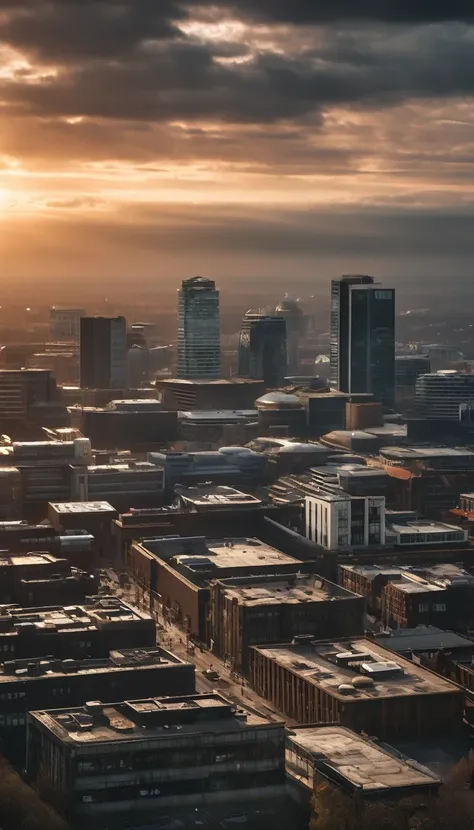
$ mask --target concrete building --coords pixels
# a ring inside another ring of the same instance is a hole
[[[227,578],[210,583],[210,635],[215,653],[231,662],[234,670],[247,674],[250,645],[286,642],[298,635],[308,635],[322,638],[330,636],[355,636],[363,634],[365,625],[365,603],[364,598],[345,590],[318,576],[298,571],[285,576],[269,575]]]
[[[265,392],[265,385],[263,381],[248,378],[232,377],[213,380],[190,380],[182,378],[156,379],[156,388],[161,397],[163,408],[170,411],[200,411],[204,410],[221,411],[252,410],[256,400]]]
[[[466,545],[468,541],[468,530],[454,525],[418,517],[414,514],[393,511],[387,511],[386,516],[386,543],[399,547],[407,546],[414,547],[424,546],[435,547],[444,545],[449,546]]]
[[[415,391],[418,378],[423,375],[431,373],[431,360],[429,354],[414,354],[412,355],[397,355],[395,359],[395,388],[396,404],[403,407],[409,405],[411,408],[415,402]]]
[[[381,599],[381,618],[393,627],[412,628],[418,625],[434,625],[443,629],[466,630],[474,626],[474,576],[455,565],[439,564],[439,565],[402,569],[400,577],[389,581],[382,590]]]
[[[466,661],[470,665],[474,654],[474,641],[451,631],[442,630],[434,626],[419,625],[411,629],[402,628],[376,635],[376,641],[386,648],[409,659],[419,659],[424,664],[429,664],[442,654],[446,654],[451,662]],[[466,686],[455,674],[452,678],[461,685]]]
[[[124,462],[126,463],[92,465],[79,469],[74,469],[72,477],[72,500],[90,502],[109,502],[116,510],[126,510],[133,506],[139,507],[158,506],[162,503],[164,491],[164,472],[161,466],[147,462]]]
[[[81,388],[98,389],[125,389],[127,385],[126,359],[127,355],[127,340],[126,321],[124,317],[109,318],[96,316],[98,317],[81,317],[80,330],[80,384]]]
[[[234,447],[222,447],[219,451],[196,452],[192,453],[171,451],[155,452],[147,454],[150,462],[157,465],[164,470],[164,484],[169,491],[177,484],[193,485],[211,481],[216,484],[239,485],[259,484],[266,480],[267,468],[267,457],[241,446]]]
[[[386,740],[418,739],[444,734],[457,734],[462,728],[463,692],[457,685],[393,653],[370,640],[361,638],[341,641],[315,641],[302,645],[297,638],[295,643],[251,648],[251,682],[257,693],[266,698],[288,717],[300,724],[336,724]]]
[[[236,710],[233,704],[218,694],[144,699],[106,705],[98,702],[79,707],[32,712],[28,718],[27,772],[33,780],[41,769],[53,788],[71,799],[74,811],[84,817],[119,813],[136,817],[145,811],[169,812],[176,808],[193,810],[202,806],[229,804],[237,802],[241,805],[281,796],[285,790],[285,734],[283,724],[273,722],[244,709]]]
[[[335,463],[330,461],[326,465],[311,468],[310,473],[315,490],[321,489],[329,493],[342,494],[348,494],[354,496],[386,496],[389,480],[387,473],[382,469],[361,464],[347,463]]]
[[[343,493],[333,493],[322,491],[316,496],[305,496],[306,537],[325,549],[334,551],[356,547],[379,547],[385,545],[385,497],[379,496],[358,497]]]
[[[381,447],[378,454],[382,464],[386,466],[403,467],[417,471],[426,470],[433,470],[446,472],[472,470],[474,469],[474,452],[464,447],[448,447],[441,445],[432,445],[430,446],[393,446]]]
[[[133,543],[130,552],[130,571],[137,583],[159,597],[166,614],[191,635],[203,642],[208,642],[210,638],[209,621],[210,583],[215,579],[239,576],[295,573],[300,567],[304,569],[304,564],[255,538],[236,537],[208,540],[204,537],[187,538],[168,536],[160,539],[145,539]]]
[[[220,337],[219,295],[214,281],[203,277],[195,277],[183,281],[178,297],[178,377],[187,380],[210,380],[220,378],[221,372]]]
[[[65,407],[60,404],[56,381],[52,371],[40,369],[1,369],[0,374],[0,426],[1,432],[8,435],[15,440],[28,438],[32,431],[40,430],[42,426],[64,426],[67,422],[67,413]]]
[[[287,731],[286,750],[286,762],[287,774],[291,784],[304,792],[309,800],[314,796],[316,800],[315,811],[318,812],[318,791],[329,786],[356,798],[360,809],[361,803],[385,801],[393,802],[416,796],[428,797],[437,794],[442,782],[434,773],[386,745],[382,746],[344,727],[336,726],[312,726],[292,728]]]
[[[5,661],[0,668],[0,738],[2,742],[2,751],[17,764],[25,765],[25,732],[27,712],[46,708],[58,702],[61,706],[79,706],[91,699],[113,700],[117,697],[124,700],[132,699],[138,695],[161,695],[193,694],[195,690],[195,671],[193,663],[187,663],[164,649],[157,647],[111,651],[109,657],[59,660],[49,656]]]
[[[118,513],[108,501],[81,501],[79,502],[56,502],[48,504],[48,518],[57,533],[67,539],[75,536],[77,531],[86,532],[94,537],[96,554],[105,556],[110,555],[112,539],[112,521],[117,518]],[[81,537],[82,533],[77,535]]]
[[[304,316],[302,311],[298,305],[298,301],[285,296],[278,304],[275,310],[276,314],[284,319],[286,323],[287,366],[287,369],[290,374],[294,374],[298,372],[300,367],[300,341],[303,335],[304,323]]]
[[[72,567],[66,558],[59,559],[49,553],[37,553],[11,554],[0,551],[0,605],[16,604],[28,607],[51,606],[59,603],[68,604],[84,602],[87,596],[96,595],[98,587],[97,576]]]
[[[156,646],[156,624],[150,615],[115,597],[93,597],[85,604],[31,608],[9,605],[0,609],[0,647],[6,660],[29,658],[48,655],[63,659],[90,657],[103,657],[115,649]]]

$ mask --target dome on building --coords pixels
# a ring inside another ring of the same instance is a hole
[[[317,455],[328,455],[328,448],[318,444],[314,444],[297,442],[290,442],[279,449],[279,454],[286,453],[284,454],[293,453],[303,453]]]
[[[250,448],[241,446],[230,446],[228,447],[223,447],[219,449],[219,452],[224,455],[248,455],[254,453]]]
[[[270,392],[257,399],[255,403],[257,409],[264,408],[276,408],[280,409],[284,408],[289,409],[293,408],[298,409],[302,409],[305,405],[298,396],[291,394],[280,392]]]
[[[375,453],[379,448],[381,443],[379,438],[366,432],[359,430],[349,431],[351,430],[335,430],[323,436],[321,440],[326,444],[339,447],[366,453]]]

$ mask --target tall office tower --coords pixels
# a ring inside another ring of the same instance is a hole
[[[374,278],[367,276],[345,276],[338,280],[333,280],[331,286],[330,358],[331,366],[331,384],[341,391],[351,393],[373,393],[376,400],[388,407],[394,407],[395,367],[395,289],[386,289],[375,283]]]
[[[73,342],[78,343],[80,338],[80,322],[81,318],[86,316],[86,309],[78,308],[68,308],[54,307],[50,309],[50,335],[53,342]]]
[[[289,299],[287,295],[276,307],[276,314],[285,319],[286,323],[287,353],[287,371],[289,375],[297,374],[299,370],[299,353],[300,341],[303,325],[303,314],[296,300]]]
[[[267,388],[277,388],[282,385],[287,369],[286,321],[283,317],[272,315],[267,315],[261,311],[249,310],[243,319],[240,335],[239,352],[239,365],[238,370],[239,376],[263,380]]]
[[[99,389],[126,389],[127,343],[126,321],[124,317],[109,318],[101,317],[86,317],[81,319],[80,336],[80,384],[82,388]]]
[[[471,405],[474,401],[474,375],[458,372],[454,370],[440,370],[440,371],[419,376],[416,382],[416,402],[419,418],[460,421],[466,421],[466,405]]]
[[[220,347],[219,293],[213,280],[202,277],[195,277],[183,281],[179,292],[178,323],[178,378],[188,380],[202,380],[219,379],[221,374]]]

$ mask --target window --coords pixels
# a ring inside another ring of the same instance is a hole
[[[435,603],[433,606],[433,610],[436,612],[445,612],[447,607],[445,603]]]
[[[418,607],[418,611],[421,613],[427,613],[429,610],[429,604],[427,603],[420,603]]]

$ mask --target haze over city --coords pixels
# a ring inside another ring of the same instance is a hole
[[[259,278],[294,285],[299,293],[324,292],[328,277],[349,270],[377,274],[411,290],[450,294],[453,284],[470,291],[474,232],[472,208],[473,163],[473,11],[471,2],[384,1],[218,0],[210,6],[190,0],[110,0],[103,2],[36,0],[2,0],[0,7],[0,145],[1,275],[7,289],[12,283],[65,292],[78,279],[84,288],[133,286],[176,288],[182,276],[205,272],[235,292]]]

